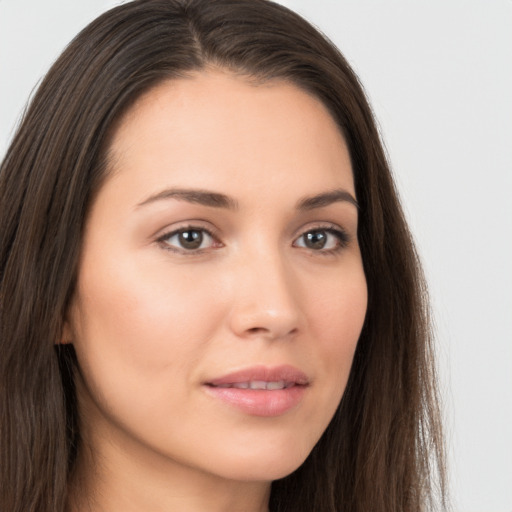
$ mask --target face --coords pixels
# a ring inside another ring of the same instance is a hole
[[[80,371],[77,384],[84,432],[95,450],[104,446],[150,465],[156,463],[236,480],[269,481],[287,475],[303,462],[328,425],[342,397],[366,311],[367,293],[357,235],[358,218],[350,159],[343,137],[325,107],[316,99],[292,85],[278,81],[256,86],[226,73],[212,71],[164,83],[145,94],[120,121],[110,148],[112,171],[96,197],[87,221],[76,291],[66,327],[76,349]]]

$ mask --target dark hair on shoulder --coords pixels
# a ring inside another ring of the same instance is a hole
[[[270,504],[272,512],[368,512],[418,512],[444,506],[445,491],[444,455],[426,288],[414,246],[403,215],[373,116],[359,81],[339,51],[312,26],[290,10],[266,0],[135,0],[110,10],[91,23],[70,44],[49,71],[30,104],[0,168],[0,510],[12,512],[62,512],[66,509],[67,483],[80,444],[73,378],[76,362],[71,345],[56,345],[61,336],[63,319],[74,290],[84,224],[92,199],[108,173],[108,141],[116,121],[143,92],[160,83],[213,65],[260,82],[276,79],[289,81],[320,99],[331,112],[346,140],[350,153],[360,211],[358,234],[369,293],[367,314],[344,397],[330,425],[303,465],[291,475],[273,483]]]

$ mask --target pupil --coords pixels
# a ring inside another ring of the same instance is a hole
[[[183,248],[188,249],[196,249],[200,247],[202,243],[203,239],[203,233],[199,231],[194,231],[190,230],[188,231],[184,231],[179,234],[179,241]]]
[[[313,249],[321,249],[325,246],[327,239],[326,233],[322,231],[314,231],[306,234],[305,236],[306,240],[305,241],[307,247]]]

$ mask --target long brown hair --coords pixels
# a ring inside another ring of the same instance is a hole
[[[162,81],[215,65],[257,81],[285,79],[318,97],[333,115],[349,146],[360,210],[359,237],[369,294],[367,314],[344,397],[330,425],[304,464],[288,477],[273,483],[270,504],[272,512],[332,512],[336,511],[417,512],[443,505],[445,494],[444,459],[426,290],[418,259],[405,221],[374,120],[360,83],[339,51],[313,27],[290,10],[266,0],[136,0],[106,12],[83,30],[71,43],[50,70],[33,98],[0,169],[0,510],[12,512],[61,512],[66,509],[68,479],[80,445],[73,377],[76,360],[71,346],[54,345],[60,339],[64,315],[74,290],[82,233],[89,205],[108,172],[108,137],[116,120],[145,91]]]

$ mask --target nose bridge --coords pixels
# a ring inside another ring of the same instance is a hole
[[[236,285],[237,290],[232,318],[232,328],[239,336],[261,336],[272,339],[279,338],[292,334],[298,329],[300,314],[293,274],[293,270],[282,251],[277,248],[264,248],[260,248],[249,255],[244,254],[236,271]]]

